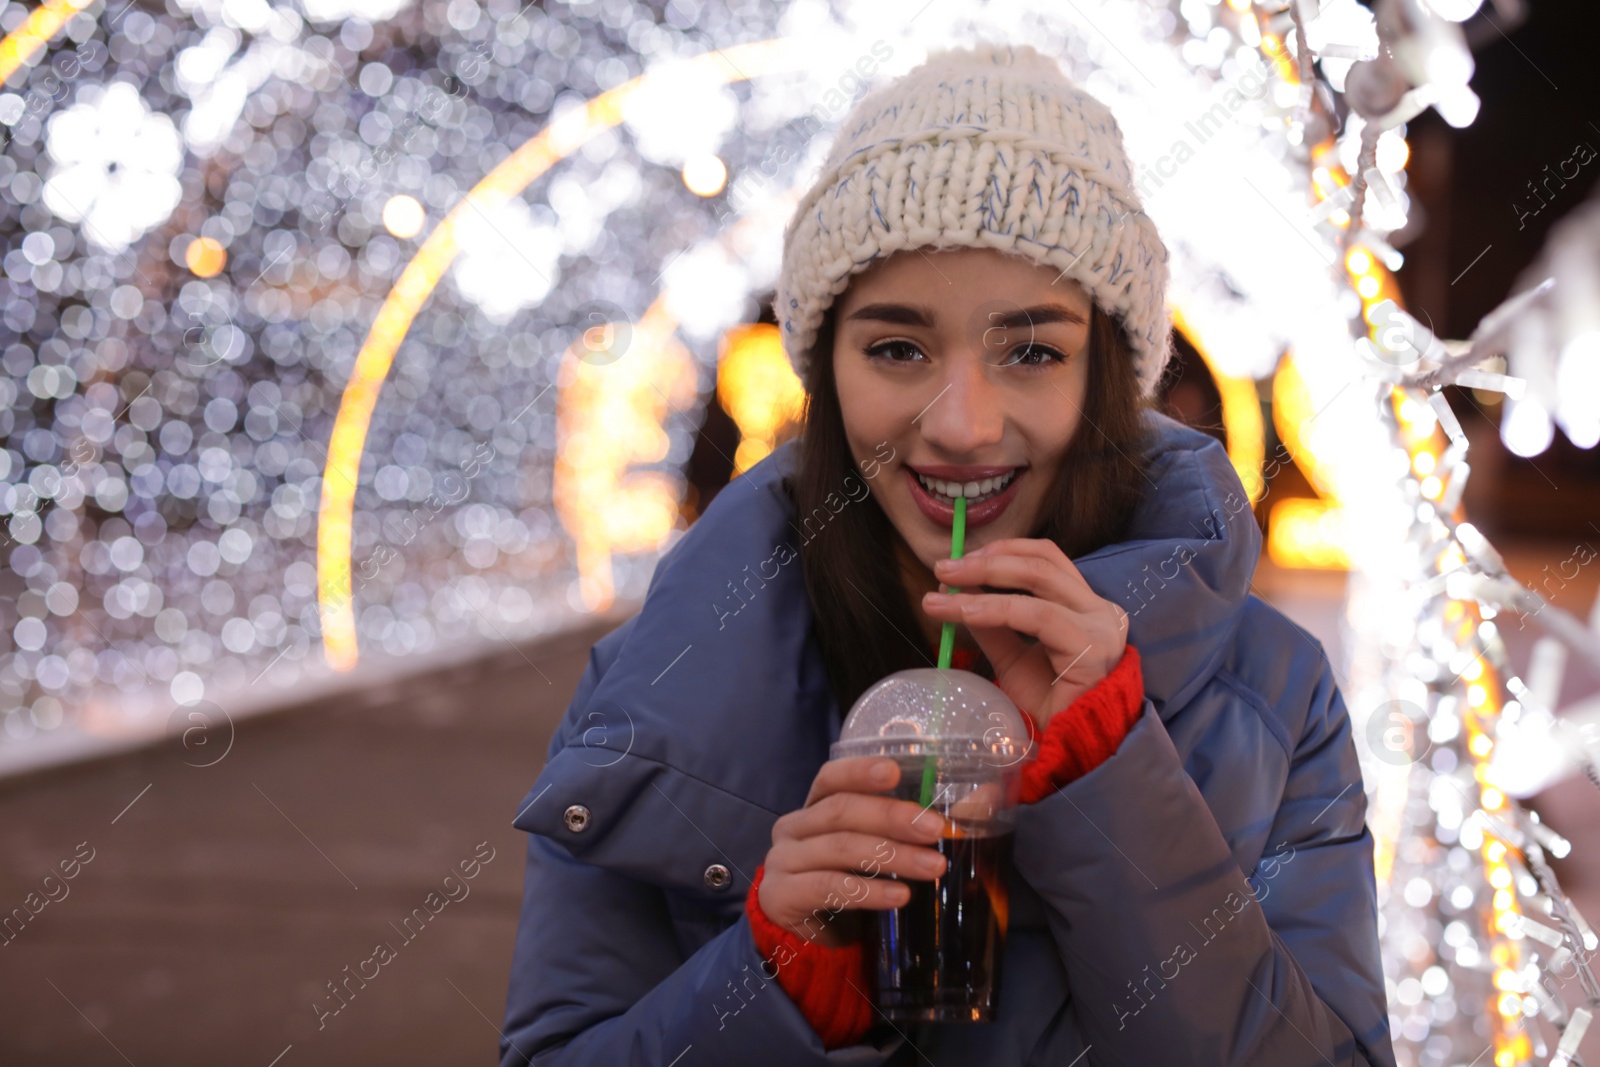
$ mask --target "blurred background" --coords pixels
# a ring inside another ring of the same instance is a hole
[[[981,35],[1033,42],[1115,108],[1173,258],[1179,357],[1159,403],[1227,444],[1266,536],[1255,592],[1319,636],[1343,670],[1374,806],[1393,1028],[1402,1064],[1557,1063],[1579,1050],[1589,989],[1539,978],[1597,947],[1585,924],[1551,917],[1537,865],[1436,794],[1452,775],[1535,838],[1578,914],[1600,915],[1600,779],[1585,753],[1600,677],[1593,614],[1600,575],[1600,323],[1600,308],[1596,16],[1587,5],[1549,2],[1226,2],[759,4],[433,0],[12,0],[0,10],[0,1060],[32,1064],[489,1062],[495,1055],[521,890],[524,835],[510,826],[597,638],[637,610],[656,561],[730,480],[794,433],[804,397],[779,347],[770,304],[783,227],[851,102],[936,47]],[[470,890],[335,1018],[318,1021],[328,985],[462,862],[477,858]],[[1404,375],[1445,361],[1480,356],[1429,396]],[[1220,130],[1191,123],[1230,87],[1245,96]],[[1518,917],[1543,908],[1555,942],[1530,940]],[[1424,590],[1399,616],[1378,589]]]

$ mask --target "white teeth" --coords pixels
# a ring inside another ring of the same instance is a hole
[[[969,503],[986,498],[1005,489],[1014,478],[1017,471],[1013,470],[1002,476],[960,483],[931,478],[918,474],[919,481],[931,493],[952,502],[957,495],[966,497]]]

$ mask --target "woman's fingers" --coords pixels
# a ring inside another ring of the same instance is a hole
[[[1075,698],[1074,686],[1081,690],[1111,670],[1125,642],[1105,616],[1087,616],[1053,602],[1025,594],[958,594],[923,605],[929,616],[960,621],[968,627],[994,667],[996,683],[1042,726],[1051,712],[1059,710]],[[1057,685],[1065,677],[1070,684],[1059,691],[1066,703],[1051,699]],[[1024,644],[1021,635],[1033,636],[1035,644]]]
[[[824,763],[814,779],[804,806],[808,807],[827,796],[838,792],[879,793],[892,788],[899,779],[899,766],[893,758],[861,756],[829,760]]]
[[[896,785],[901,771],[895,760],[885,757],[857,757],[827,761],[817,772],[805,806],[775,821],[759,894],[760,909],[773,921],[811,939],[835,946],[848,943],[853,924],[839,917],[851,909],[892,909],[905,905],[911,890],[900,879],[932,879],[945,872],[945,858],[927,845],[939,839],[947,824],[943,815],[914,802],[881,795]]]
[[[860,930],[851,919],[861,910],[888,910],[903,906],[910,899],[910,888],[905,883],[886,878],[871,878],[849,871],[825,870],[790,872],[779,867],[771,871],[763,879],[759,895],[760,909],[771,921],[800,937],[837,948],[849,943]]]
[[[964,622],[999,678],[1008,673],[1014,664],[1027,654],[1032,645],[1015,632],[1003,626],[982,625],[959,614],[959,607],[956,616],[952,621]]]
[[[935,849],[885,837],[851,831],[846,831],[788,840],[773,848],[768,862],[774,868],[796,873],[815,871],[837,871],[855,873],[868,879],[891,874],[910,879],[931,879],[943,874],[948,862]]]
[[[958,560],[939,560],[935,566],[935,573],[942,582],[962,588],[981,586],[1021,590],[1081,612],[1091,611],[1100,599],[1054,542],[1034,539],[1008,539],[985,547],[979,555],[966,556]]]
[[[869,878],[842,870],[807,870],[792,874],[786,881],[786,895],[792,893],[798,901],[778,901],[778,908],[790,912],[790,921],[803,919],[808,926],[815,921],[825,921],[831,910],[871,909],[884,910],[903,906],[910,898],[910,885],[890,878]]]
[[[1058,646],[1064,635],[1081,643],[1085,640],[1087,618],[1081,613],[1052,600],[1025,594],[963,592],[954,594],[929,594],[924,602],[924,610],[934,619],[963,622],[975,631],[979,627],[1005,627],[1033,637],[1056,653],[1076,654]]]
[[[850,792],[838,792],[829,795],[806,807],[779,817],[773,828],[774,845],[787,838],[805,838],[844,831],[852,831],[890,840],[927,843],[938,839],[944,831],[945,821],[941,814],[912,801]]]
[[[964,558],[980,558],[1007,553],[1022,555],[1031,555],[1063,562],[1075,571],[1075,566],[1055,542],[1045,538],[1006,538],[980,547],[966,554]]]

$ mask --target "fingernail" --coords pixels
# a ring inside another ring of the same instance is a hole
[[[936,560],[935,567],[936,570],[949,570],[959,564],[959,560],[945,558]]]
[[[946,594],[935,592],[930,592],[925,595],[925,604],[936,606],[941,606],[949,603],[952,598]]]
[[[874,782],[887,785],[894,780],[896,769],[895,765],[890,763],[880,763],[871,770],[871,777]]]

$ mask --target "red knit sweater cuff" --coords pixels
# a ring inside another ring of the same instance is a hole
[[[1050,795],[1056,789],[1088,773],[1113,755],[1143,710],[1144,690],[1139,653],[1129,643],[1119,661],[1109,674],[1050,719],[1042,735],[1037,733],[1031,716],[1024,715],[1031,738],[1039,743],[1038,757],[1024,765],[1020,802],[1033,803]]]
[[[777,981],[818,1034],[827,1050],[857,1043],[870,1027],[874,1009],[866,996],[862,946],[855,941],[837,949],[796,934],[773,923],[760,909],[757,895],[764,873],[764,864],[759,867],[746,897],[745,908],[757,950],[776,974]]]

